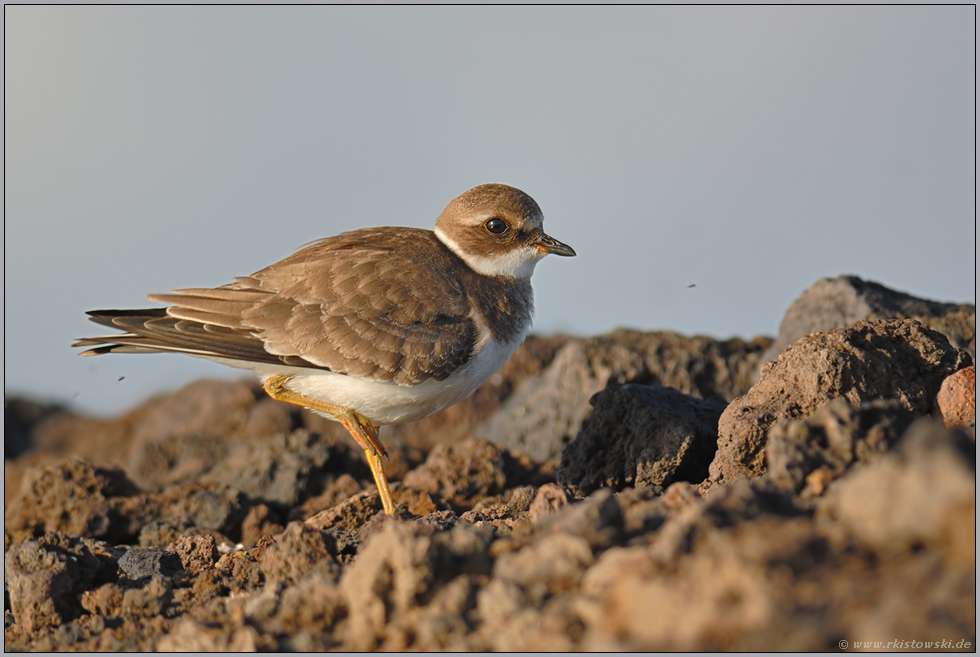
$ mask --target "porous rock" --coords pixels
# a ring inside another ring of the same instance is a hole
[[[273,543],[265,549],[260,561],[261,568],[268,581],[282,581],[288,583],[296,583],[310,571],[315,570],[332,575],[337,572],[334,554],[336,550],[332,537],[326,532],[297,521],[289,524],[283,533],[275,537]]]
[[[75,458],[28,470],[25,475],[19,496],[11,501],[5,513],[5,530],[12,533],[23,532],[47,532],[62,531],[71,535],[117,540],[121,538],[116,505],[117,498],[138,494],[138,490],[122,470],[115,468],[101,468]]]
[[[769,428],[778,421],[806,417],[831,399],[842,398],[855,405],[878,399],[894,399],[912,413],[927,415],[932,412],[940,386],[948,375],[970,365],[972,361],[968,352],[951,347],[945,336],[913,320],[860,321],[849,327],[802,338],[781,354],[777,361],[766,366],[758,383],[746,394],[732,402],[721,416],[718,426],[718,450],[709,470],[711,482],[731,481],[744,476],[758,476],[766,471],[766,441]]]
[[[475,498],[501,493],[507,485],[506,469],[508,456],[503,449],[485,440],[469,439],[452,445],[442,444],[434,447],[423,465],[407,473],[402,482],[405,487],[414,488],[439,498],[457,507],[472,507]]]
[[[216,542],[212,535],[187,535],[179,537],[167,547],[167,551],[177,555],[184,569],[191,573],[199,573],[212,568],[219,557]]]
[[[867,402],[855,407],[838,397],[819,408],[813,414],[802,420],[786,420],[775,424],[770,428],[766,450],[769,478],[775,485],[799,493],[806,487],[811,495],[820,495],[830,482],[840,477],[852,464],[869,462],[889,449],[898,439],[916,416],[893,400]]]
[[[852,275],[819,279],[799,296],[785,312],[777,338],[763,356],[763,362],[775,360],[784,349],[804,336],[814,333],[823,333],[848,326],[860,320],[895,319],[915,319],[930,328],[944,334],[954,347],[966,349],[976,358],[975,318],[975,305],[943,303],[922,299]]]
[[[119,559],[119,568],[126,577],[135,581],[150,577],[154,575],[161,575],[165,577],[172,577],[183,568],[180,558],[176,553],[154,546],[155,547],[135,548],[130,549]]]
[[[82,609],[78,596],[87,590],[115,579],[118,552],[103,543],[69,536],[61,532],[54,532],[13,545],[4,555],[4,581],[14,619],[28,635],[45,628],[61,625],[81,613]]]
[[[727,404],[717,398],[703,400],[669,388],[628,384],[611,386],[597,394],[590,400],[594,410],[575,440],[566,445],[556,471],[557,480],[581,497],[603,487],[621,488],[628,486],[662,489],[679,480],[699,482],[705,478],[715,451],[718,419]]]
[[[972,430],[972,434],[975,438],[976,414],[976,369],[974,365],[952,374],[945,379],[937,396],[937,404],[941,415],[947,427],[958,427],[968,431]]]

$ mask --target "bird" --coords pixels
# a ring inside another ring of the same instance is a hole
[[[88,347],[79,355],[94,356],[109,353],[183,353],[255,372],[269,397],[309,409],[342,424],[364,452],[387,516],[396,512],[383,464],[387,454],[379,438],[380,427],[418,420],[444,410],[470,395],[495,373],[524,341],[531,327],[534,309],[530,278],[537,264],[545,255],[576,256],[574,249],[544,233],[542,209],[527,193],[508,185],[493,183],[476,186],[451,200],[436,218],[434,230],[393,226],[356,229],[313,242],[272,265],[219,287],[181,289],[146,297],[163,308],[88,311],[90,321],[125,332],[77,340],[72,347]]]

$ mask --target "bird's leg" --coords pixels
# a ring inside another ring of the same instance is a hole
[[[264,390],[274,399],[325,413],[339,421],[347,430],[364,451],[378,490],[386,515],[394,515],[395,511],[391,493],[383,470],[382,457],[387,458],[387,454],[379,439],[379,429],[369,420],[351,409],[317,400],[285,388],[285,384],[290,377],[283,375],[275,375],[264,379]]]

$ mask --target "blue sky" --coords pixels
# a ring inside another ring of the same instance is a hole
[[[9,6],[5,8],[5,189],[4,336],[5,394],[26,394],[96,414],[113,414],[200,376],[237,377],[243,373],[183,356],[115,356],[81,359],[67,346],[74,338],[101,332],[84,318],[86,309],[149,306],[145,293],[222,284],[279,260],[310,240],[364,225],[430,226],[448,200],[480,182],[506,182],[531,194],[544,210],[546,231],[577,249],[578,258],[546,258],[536,271],[537,333],[600,334],[619,326],[725,337],[775,335],[785,308],[818,277],[855,274],[928,299],[976,303],[974,7],[69,7]]]

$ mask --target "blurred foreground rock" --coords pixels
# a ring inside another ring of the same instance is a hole
[[[802,337],[763,367],[768,338],[747,342],[620,331],[597,338],[532,338],[485,388],[445,414],[383,432],[398,516],[385,517],[362,455],[340,426],[265,398],[255,383],[200,381],[112,420],[95,420],[23,400],[7,404],[7,425],[19,431],[5,461],[5,649],[10,650],[140,651],[367,650],[553,651],[838,650],[841,640],[937,642],[972,652],[976,647],[975,370],[970,356],[933,328],[904,317],[875,319]]]

